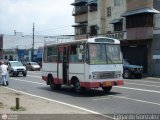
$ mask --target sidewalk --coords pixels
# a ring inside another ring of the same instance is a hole
[[[74,119],[81,120],[85,120],[83,119],[92,120],[108,120],[110,119],[100,116],[102,115],[97,115],[85,110],[79,109],[71,106],[65,105],[51,101],[35,97],[27,95],[17,92],[10,90],[6,87],[0,86],[0,120],[1,120],[3,115],[6,115],[11,118],[9,119],[23,120],[27,120],[31,119],[38,120],[42,120],[46,119],[49,120],[53,120],[53,118],[57,120],[76,120]],[[20,100],[20,106],[24,107],[27,109],[24,111],[12,111],[10,108],[16,105],[15,101],[16,97],[18,97]],[[15,117],[17,118],[12,118]]]
[[[55,102],[49,101],[34,97],[27,95],[22,94],[17,92],[12,91],[2,86],[0,86],[0,103],[3,104],[0,108],[0,112],[1,114],[5,113],[16,114],[22,113],[23,114],[89,114],[88,112],[77,109],[66,105],[59,104]],[[10,107],[15,106],[15,100],[17,96],[20,100],[20,106],[22,106],[26,108],[26,111],[20,111],[18,112],[10,110]]]

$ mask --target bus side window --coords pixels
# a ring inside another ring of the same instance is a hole
[[[76,54],[71,54],[70,60],[72,63],[76,63],[78,60],[78,58]]]
[[[70,54],[71,52],[70,57],[70,61],[71,63],[75,63],[78,62],[78,58],[76,48],[78,47],[74,45],[75,46],[71,46],[71,50]]]

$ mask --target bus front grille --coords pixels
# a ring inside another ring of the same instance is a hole
[[[115,78],[115,76],[114,72],[104,72],[99,74],[99,79],[104,79],[111,78]]]

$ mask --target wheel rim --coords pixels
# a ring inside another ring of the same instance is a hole
[[[74,88],[76,92],[79,92],[80,90],[80,85],[79,81],[76,81],[74,85]]]
[[[52,80],[52,77],[49,78],[50,83],[50,87],[53,89],[55,86]]]
[[[124,77],[127,78],[129,77],[129,72],[127,70],[124,74]]]

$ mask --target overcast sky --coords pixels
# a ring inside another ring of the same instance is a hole
[[[73,8],[70,4],[74,2],[74,0],[0,0],[0,34],[4,34],[13,35],[15,29],[18,32],[22,32],[25,34],[23,35],[28,35],[32,34],[33,21],[35,24],[35,34],[40,35],[55,35],[70,34],[74,34],[73,29],[71,26],[74,24],[74,18],[72,15]]]

